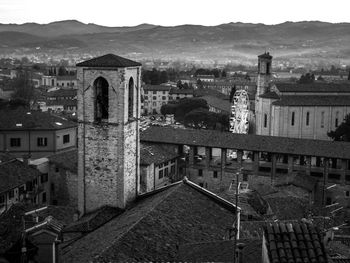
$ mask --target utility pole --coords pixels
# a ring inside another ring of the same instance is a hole
[[[233,263],[237,263],[238,262],[237,253],[237,238],[239,229],[237,228],[239,227],[238,220],[238,207],[239,189],[239,176],[242,170],[242,165],[236,173],[236,183],[235,187],[236,191],[235,196],[235,209],[236,209],[235,213],[236,219],[235,217],[234,233],[235,231],[234,240],[234,252]]]

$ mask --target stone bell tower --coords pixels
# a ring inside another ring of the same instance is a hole
[[[258,96],[263,94],[268,91],[268,88],[270,84],[271,79],[271,75],[272,57],[269,53],[269,52],[263,54],[258,56],[258,70],[257,87],[257,91],[256,95],[258,98]]]
[[[78,90],[78,204],[81,215],[106,205],[123,208],[136,197],[139,183],[139,128],[140,106],[140,86],[141,64],[112,54],[108,54],[103,56],[91,59],[77,64]]]

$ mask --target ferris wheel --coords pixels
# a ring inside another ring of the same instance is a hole
[[[234,95],[233,100],[233,104],[231,107],[230,127],[230,131],[233,133],[237,133],[246,134],[248,133],[249,125],[249,106],[250,106],[248,94],[245,90],[237,90]]]

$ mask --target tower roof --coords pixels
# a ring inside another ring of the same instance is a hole
[[[265,52],[265,53],[258,56],[258,58],[272,59],[272,56],[268,53],[270,52]]]
[[[76,64],[77,67],[128,67],[141,66],[141,63],[124,58],[113,54],[108,54],[98,57],[85,61]]]

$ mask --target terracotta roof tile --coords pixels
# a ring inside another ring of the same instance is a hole
[[[36,179],[41,173],[36,169],[27,165],[23,164],[23,162],[14,159],[9,161],[0,163],[0,193],[10,190],[14,188],[22,185],[29,181]]]
[[[142,261],[174,261],[177,257],[177,246],[188,243],[216,241],[222,240],[226,233],[227,227],[231,227],[234,220],[234,211],[217,201],[212,202],[212,198],[204,192],[195,190],[200,186],[193,187],[185,182],[179,182],[152,193],[147,194],[139,198],[133,206],[120,215],[66,247],[62,251],[62,262],[102,262],[127,261],[131,262]]]
[[[350,81],[348,82],[336,83],[316,82],[308,84],[301,84],[297,83],[285,82],[275,83],[276,86],[278,90],[279,91],[283,93],[287,92],[308,93],[312,92],[319,93],[328,93],[337,92],[344,93],[350,93]]]
[[[168,91],[172,88],[170,86],[158,85],[146,85],[144,86],[143,87],[144,91]]]
[[[140,150],[140,164],[143,165],[158,164],[171,160],[179,156],[175,151],[176,146],[172,146],[166,145],[165,146],[154,144],[142,144]]]
[[[132,67],[141,66],[141,64],[137,62],[128,59],[112,54],[108,54],[98,57],[76,64],[77,67]]]
[[[0,110],[0,130],[52,130],[56,130],[73,127],[77,127],[76,123],[67,120],[57,116],[51,115],[50,113],[37,111],[30,111],[23,108],[18,108],[13,110],[8,109],[4,109]]]
[[[317,231],[313,225],[300,222],[291,224],[279,222],[270,224],[264,227],[264,234],[266,238],[267,244],[266,243],[269,257],[272,262],[328,262],[326,251],[322,243],[322,235]],[[313,239],[310,238],[311,234],[317,232]],[[297,234],[293,236],[293,232]],[[287,229],[290,231],[285,231]]]
[[[331,95],[325,96],[321,96],[317,95],[309,96],[304,95],[298,96],[290,95],[282,96],[279,100],[272,102],[273,105],[278,106],[350,106],[350,96],[348,95],[341,95],[343,96],[338,95],[330,96]]]
[[[183,145],[205,146],[212,147],[234,149],[240,149],[254,151],[265,151],[275,153],[294,154],[326,157],[344,159],[350,159],[350,143],[346,142],[325,141],[272,136],[235,134],[228,132],[223,132],[212,130],[177,129],[169,127],[150,127],[141,133],[141,141],[144,142],[163,143]]]

